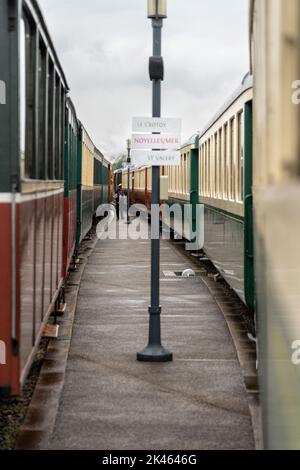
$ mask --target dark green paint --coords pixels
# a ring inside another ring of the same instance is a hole
[[[197,228],[197,206],[199,203],[199,170],[198,172],[199,166],[199,137],[197,136],[195,140],[195,148],[190,150],[190,203],[192,207],[192,231],[195,235]]]
[[[221,214],[227,218],[240,223],[244,223],[244,217],[238,215],[217,207],[209,205],[204,203],[205,208],[208,208],[213,211],[217,212]]]
[[[19,4],[17,0],[3,0],[0,3],[0,78],[6,85],[6,104],[0,104],[0,192],[11,192],[12,186],[16,184],[16,190],[20,190],[19,178],[20,178],[19,155],[19,96],[18,89],[19,65],[18,61],[19,53],[19,34],[18,11]]]
[[[77,164],[77,235],[76,239],[78,245],[79,244],[81,240],[82,222],[82,212],[81,208],[82,200],[82,128],[80,122],[79,125],[79,130],[77,144],[77,159],[78,157]]]
[[[64,150],[64,167],[65,189],[65,197],[68,197],[70,192],[77,189],[77,172],[78,138],[78,131],[77,120],[74,108],[72,106],[69,100],[69,106],[65,106],[65,127]],[[74,122],[74,129],[70,123],[70,120]]]
[[[245,159],[245,216],[244,247],[245,257],[244,261],[245,295],[246,303],[253,311],[255,307],[255,295],[254,272],[254,251],[253,228],[253,196],[252,192],[253,170],[252,163],[253,165],[253,130],[252,107],[252,101],[245,104],[245,110]]]

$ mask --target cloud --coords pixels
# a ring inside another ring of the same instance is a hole
[[[152,42],[151,24],[146,15],[147,0],[43,0],[39,1],[71,89],[71,94],[79,116],[97,146],[109,157],[124,151],[126,140],[131,132],[131,118],[136,115],[151,115],[151,86],[148,76],[148,58],[151,54]],[[183,121],[183,140],[202,128],[239,83],[249,67],[247,36],[247,0],[186,0],[183,7],[183,0],[168,0],[168,19],[164,22],[163,39],[163,51],[166,69],[166,79],[163,85],[163,98],[162,109],[165,116],[181,117]]]

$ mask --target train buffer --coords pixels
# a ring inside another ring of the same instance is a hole
[[[148,310],[150,291],[150,240],[97,240],[82,277],[73,327],[72,338],[57,412],[47,439],[35,439],[38,448],[63,449],[179,449],[254,449],[254,440],[248,398],[236,352],[224,317],[201,277],[164,276],[164,272],[179,272],[193,267],[190,259],[170,241],[161,241],[161,283],[162,333],[164,345],[174,353],[174,360],[170,363],[154,364],[136,362],[136,354],[147,344],[148,324]],[[33,440],[28,439],[31,424],[27,422],[27,437],[24,442],[33,449]],[[120,221],[120,230],[127,231],[129,227]],[[35,421],[33,431],[34,437],[39,429]],[[42,423],[40,430],[43,435]]]

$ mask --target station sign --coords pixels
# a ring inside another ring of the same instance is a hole
[[[180,157],[181,156],[180,151],[176,150],[162,150],[156,151],[148,150],[150,151],[140,150],[132,150],[131,155],[131,160],[134,165],[139,167],[142,166],[180,166]]]
[[[132,134],[132,149],[157,150],[178,150],[181,145],[181,138],[180,134]]]
[[[171,118],[156,118],[134,117],[132,125],[133,129],[131,159],[132,163],[137,166],[180,166],[181,131],[181,119]]]
[[[135,133],[151,133],[155,132],[169,134],[181,134],[181,119],[173,118],[157,118],[137,117],[133,117],[132,130]]]

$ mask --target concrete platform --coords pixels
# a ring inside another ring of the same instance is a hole
[[[173,363],[160,364],[138,363],[135,354],[146,346],[148,333],[148,309],[150,294],[150,241],[99,240],[83,274],[79,295],[67,368],[54,432],[51,439],[49,449],[129,449],[165,450],[224,449],[254,449],[254,443],[247,395],[235,349],[224,318],[215,300],[200,278],[166,278],[162,271],[181,271],[191,266],[189,260],[177,250],[171,242],[163,241],[161,245],[161,282],[162,334],[164,346],[174,353]],[[120,221],[120,230],[124,233],[128,228]]]

